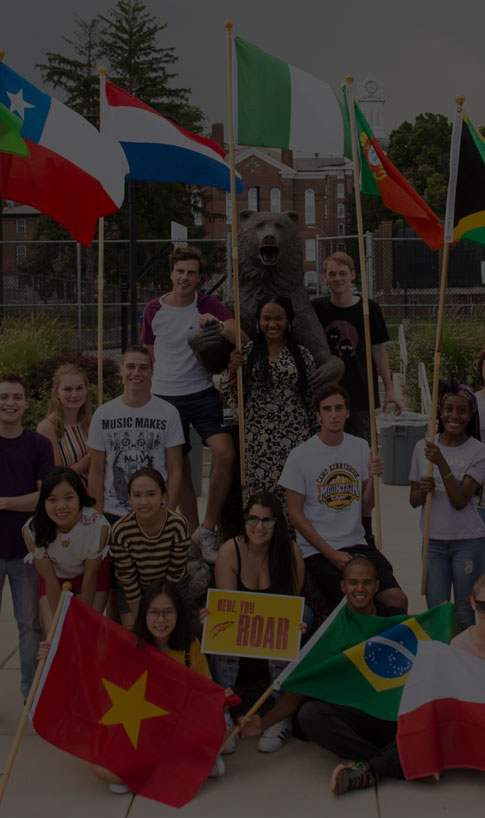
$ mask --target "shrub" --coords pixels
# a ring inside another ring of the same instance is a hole
[[[74,338],[74,328],[68,325],[58,316],[41,313],[32,313],[19,318],[5,317],[2,323],[0,334],[0,371],[15,371],[27,378],[37,365],[56,354],[72,349]]]
[[[477,362],[485,346],[485,326],[482,321],[465,323],[457,320],[445,320],[441,348],[440,379],[448,381],[453,377],[466,384],[476,392],[482,385],[478,379]],[[431,391],[432,387],[434,362],[434,351],[436,340],[436,322],[430,322],[416,326],[406,334],[408,357],[406,391],[411,409],[420,412],[420,390],[418,384],[418,364],[422,361],[425,365]]]

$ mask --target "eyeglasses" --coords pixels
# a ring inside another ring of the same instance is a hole
[[[252,528],[256,528],[258,525],[258,523],[261,523],[264,529],[268,530],[274,527],[276,522],[276,517],[267,517],[261,518],[257,516],[253,515],[247,515],[246,520],[247,524]]]
[[[481,613],[485,613],[485,600],[478,600],[474,598],[474,600],[477,612]]]
[[[170,619],[176,616],[176,610],[172,608],[170,609],[161,610],[155,609],[148,609],[146,613],[146,617],[154,621],[158,620],[161,616],[164,619]]]

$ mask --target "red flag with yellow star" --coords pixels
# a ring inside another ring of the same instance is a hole
[[[148,644],[140,645],[133,634],[69,595],[66,601],[31,713],[37,733],[52,744],[78,757],[111,770],[137,794],[177,807],[191,800],[210,772],[225,734],[223,713],[225,694],[223,688]]]

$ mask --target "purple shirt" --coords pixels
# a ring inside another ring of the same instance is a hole
[[[21,434],[13,439],[0,436],[0,497],[22,496],[38,490],[37,482],[42,480],[54,464],[54,456],[51,442],[46,437],[28,429],[23,429]],[[3,510],[0,513],[0,559],[23,559],[27,551],[22,534],[22,527],[33,513]]]

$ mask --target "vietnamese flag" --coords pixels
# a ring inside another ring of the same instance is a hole
[[[415,661],[404,689],[399,710],[397,742],[402,767],[407,780],[428,776],[447,768],[466,768],[485,771],[485,661],[456,648],[451,647],[440,642],[420,642]]]
[[[210,772],[225,734],[223,713],[225,694],[224,689],[148,644],[139,645],[134,635],[70,595],[67,599],[32,710],[34,727],[40,736],[61,749],[92,763],[110,769],[137,794],[178,808],[191,800]]]
[[[362,173],[361,192],[366,195],[380,195],[387,208],[401,214],[415,231],[432,250],[436,250],[444,245],[444,231],[436,214],[419,195],[385,154],[358,106],[355,102],[357,136],[361,153],[361,165]]]

